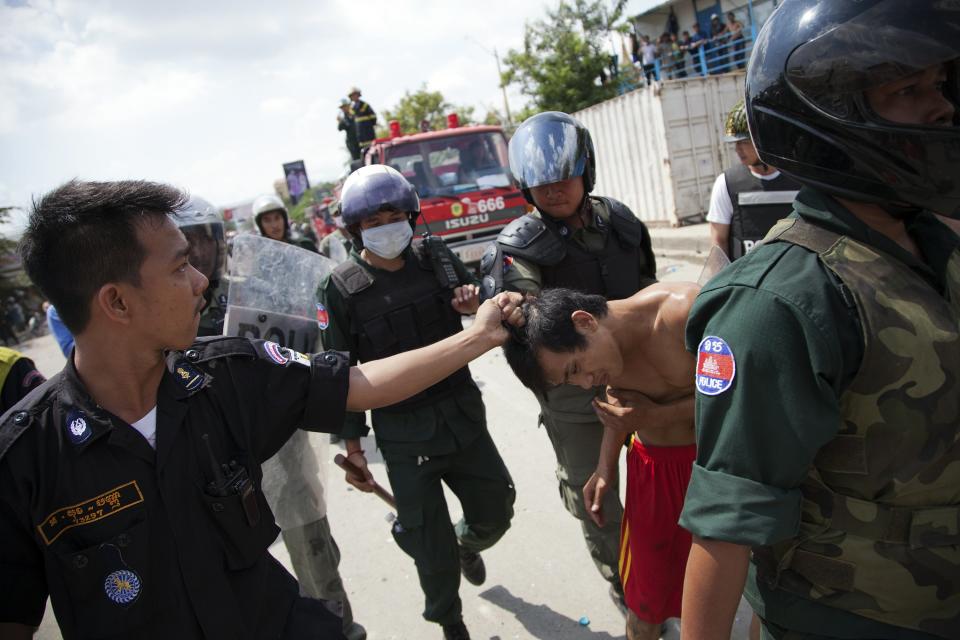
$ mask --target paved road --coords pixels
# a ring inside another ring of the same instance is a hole
[[[608,598],[606,587],[589,558],[577,523],[562,509],[554,474],[555,460],[545,434],[537,426],[538,406],[532,395],[517,383],[498,349],[470,365],[486,400],[490,429],[515,482],[517,492],[516,515],[511,529],[497,546],[484,554],[488,572],[487,584],[477,588],[464,582],[461,588],[466,622],[475,639],[607,640],[624,638],[623,619]],[[342,474],[331,461],[334,447],[326,455],[328,512],[333,532],[343,554],[341,571],[353,605],[356,619],[367,627],[370,640],[417,640],[441,637],[441,631],[421,619],[422,599],[413,562],[394,545],[385,517],[388,508],[373,496],[360,493],[342,481]],[[51,374],[60,369],[64,361],[51,337],[33,341],[24,347],[44,373]],[[682,258],[659,257],[661,278],[668,280],[696,280],[701,269],[696,260],[686,255]],[[38,638],[54,640],[60,637],[50,607]],[[746,638],[747,609],[742,605],[734,639]],[[386,477],[381,458],[371,452],[373,475],[386,484]],[[289,559],[281,542],[272,545],[271,552],[289,567]],[[459,503],[448,493],[448,501],[453,519],[459,517]],[[675,626],[664,638],[679,638]],[[363,446],[369,452],[376,451],[372,440]],[[579,624],[582,617],[589,618],[589,625]]]

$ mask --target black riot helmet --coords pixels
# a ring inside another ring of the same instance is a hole
[[[960,3],[956,0],[785,0],[761,29],[750,64],[746,84],[749,127],[761,160],[806,183],[843,198],[880,204],[893,213],[925,209],[952,216],[960,216],[960,119]],[[954,105],[953,123],[902,124],[883,119],[871,107],[864,92],[939,66],[947,71],[943,97]]]
[[[524,121],[518,128],[509,142],[509,161],[512,174],[518,182],[527,201],[534,205],[530,192],[531,188],[582,176],[585,195],[592,191],[595,181],[595,154],[591,136],[586,127],[570,115],[561,112],[551,111],[537,114]]]
[[[399,171],[387,165],[374,164],[359,168],[348,176],[342,187],[339,205],[344,226],[355,237],[355,242],[359,244],[360,233],[359,226],[362,221],[372,215],[384,210],[400,211],[408,214],[411,227],[415,227],[416,219],[420,212],[420,202],[415,188]]]
[[[189,257],[191,264],[212,282],[216,282],[223,277],[226,271],[227,247],[225,239],[223,219],[218,209],[201,197],[191,196],[187,203],[169,215],[190,243],[190,252]]]

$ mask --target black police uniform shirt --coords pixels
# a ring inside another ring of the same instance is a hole
[[[201,339],[186,352],[171,352],[158,390],[156,450],[130,425],[96,405],[87,393],[72,362],[5,414],[0,425],[0,621],[36,626],[42,618],[48,593],[64,638],[108,637],[163,638],[279,638],[299,595],[295,579],[266,551],[280,531],[260,490],[260,464],[276,452],[296,428],[333,432],[343,425],[349,380],[348,356],[331,351],[306,357],[269,342],[232,338]]]

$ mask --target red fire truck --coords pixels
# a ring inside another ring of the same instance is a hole
[[[386,163],[398,170],[414,185],[421,199],[421,212],[416,231],[418,235],[428,231],[443,238],[465,264],[475,266],[486,248],[504,226],[530,209],[514,181],[509,170],[507,140],[502,128],[495,126],[472,126],[460,127],[456,114],[447,117],[448,127],[442,130],[402,135],[396,121],[390,123],[391,137],[375,140],[364,157],[364,164]]]

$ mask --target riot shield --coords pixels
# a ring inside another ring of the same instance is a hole
[[[225,335],[265,339],[276,343],[280,348],[309,353],[317,349],[319,335],[316,294],[321,281],[333,269],[334,263],[320,255],[292,245],[250,234],[235,237],[229,261],[230,287],[224,330]],[[282,531],[312,523],[325,516],[326,508],[324,494],[325,468],[319,461],[328,459],[328,435],[297,430],[282,448],[262,465],[262,490]]]
[[[730,259],[723,250],[716,246],[712,246],[710,251],[706,259],[697,282],[701,287],[704,285],[725,267],[731,264]]]
[[[316,315],[317,309],[317,290],[323,278],[330,273],[335,263],[320,255],[290,244],[254,235],[244,235],[235,237],[228,266],[230,277],[230,288],[224,333],[228,335],[268,340],[297,351],[310,353],[317,349],[319,333]]]

